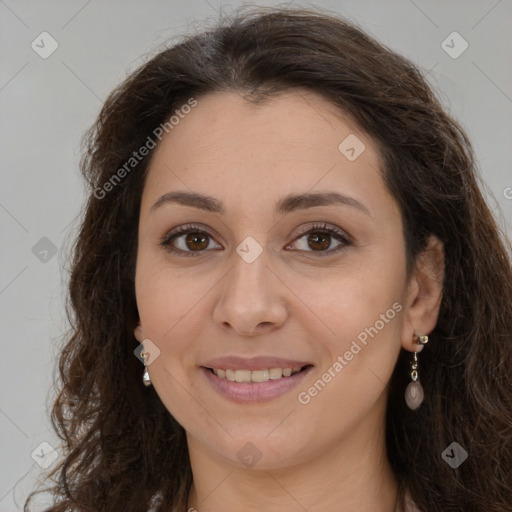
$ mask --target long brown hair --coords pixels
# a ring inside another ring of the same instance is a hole
[[[425,402],[414,412],[406,407],[403,395],[407,382],[408,352],[402,350],[390,384],[386,432],[388,457],[403,489],[408,491],[421,511],[436,512],[451,510],[502,512],[512,510],[512,279],[510,245],[483,198],[482,187],[470,142],[458,123],[446,114],[420,72],[413,64],[369,37],[361,29],[330,13],[276,8],[251,11],[224,18],[218,25],[161,51],[133,73],[109,95],[94,126],[89,130],[81,167],[90,191],[78,237],[73,249],[68,312],[71,328],[59,360],[60,389],[51,414],[52,424],[62,440],[65,457],[51,473],[54,504],[48,511],[147,511],[154,496],[161,495],[163,504],[157,510],[185,509],[187,492],[192,478],[184,430],[166,410],[153,388],[146,388],[141,384],[142,364],[133,354],[138,344],[132,333],[138,319],[134,289],[134,277],[140,200],[151,152],[111,187],[104,186],[170,115],[191,99],[216,91],[235,91],[256,104],[282,91],[305,88],[325,97],[336,107],[349,114],[379,145],[384,179],[403,215],[408,267],[410,271],[431,233],[445,244],[445,278],[439,320],[421,357]],[[468,453],[467,461],[454,470],[440,455],[454,441]]]

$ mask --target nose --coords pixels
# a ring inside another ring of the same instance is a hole
[[[214,312],[214,319],[215,323],[225,329],[231,330],[240,336],[254,336],[272,332],[282,326],[286,320],[288,311],[285,293],[286,287],[273,270],[268,265],[265,250],[261,256],[251,263],[247,263],[237,254],[233,255],[234,263],[232,268],[222,281]]]

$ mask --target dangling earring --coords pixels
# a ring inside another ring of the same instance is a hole
[[[144,366],[145,366],[143,375],[142,380],[143,384],[147,387],[151,386],[151,381],[148,370],[147,365],[148,367],[147,360],[150,354],[142,350],[140,354],[141,356],[144,360]]]
[[[412,410],[416,410],[421,404],[424,398],[424,392],[421,383],[419,382],[418,367],[418,361],[417,352],[415,351],[412,358],[410,376],[412,381],[408,385],[405,391],[405,400],[408,407]],[[428,336],[422,334],[418,339],[417,343],[424,345],[428,342]]]

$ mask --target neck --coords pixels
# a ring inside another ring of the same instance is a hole
[[[363,510],[378,510],[382,512],[394,512],[397,503],[398,483],[386,455],[384,422],[377,428],[369,428],[361,425],[349,435],[325,448],[316,458],[283,468],[265,470],[241,468],[205,450],[198,440],[189,436],[189,448],[193,479],[186,510],[194,509],[200,512],[225,512],[226,509],[252,511],[269,510],[270,503],[272,512],[288,512],[292,510],[314,512],[323,512],[327,510],[336,510],[344,512],[359,512]]]

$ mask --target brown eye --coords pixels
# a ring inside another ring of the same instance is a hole
[[[211,235],[207,232],[192,226],[182,226],[172,231],[161,240],[160,245],[169,252],[185,256],[189,256],[200,255],[208,249],[218,249],[222,247],[215,243]]]
[[[348,236],[338,229],[325,224],[314,226],[295,239],[294,243],[301,252],[308,253],[312,253],[316,256],[321,256],[333,254],[344,249],[352,244]]]
[[[308,246],[312,249],[316,251],[322,251],[328,249],[331,243],[331,235],[322,233],[315,233],[308,236]]]
[[[193,233],[189,234],[185,237],[185,244],[190,250],[195,251],[200,250],[206,249],[209,243],[208,238],[210,237],[206,234],[200,233]]]

